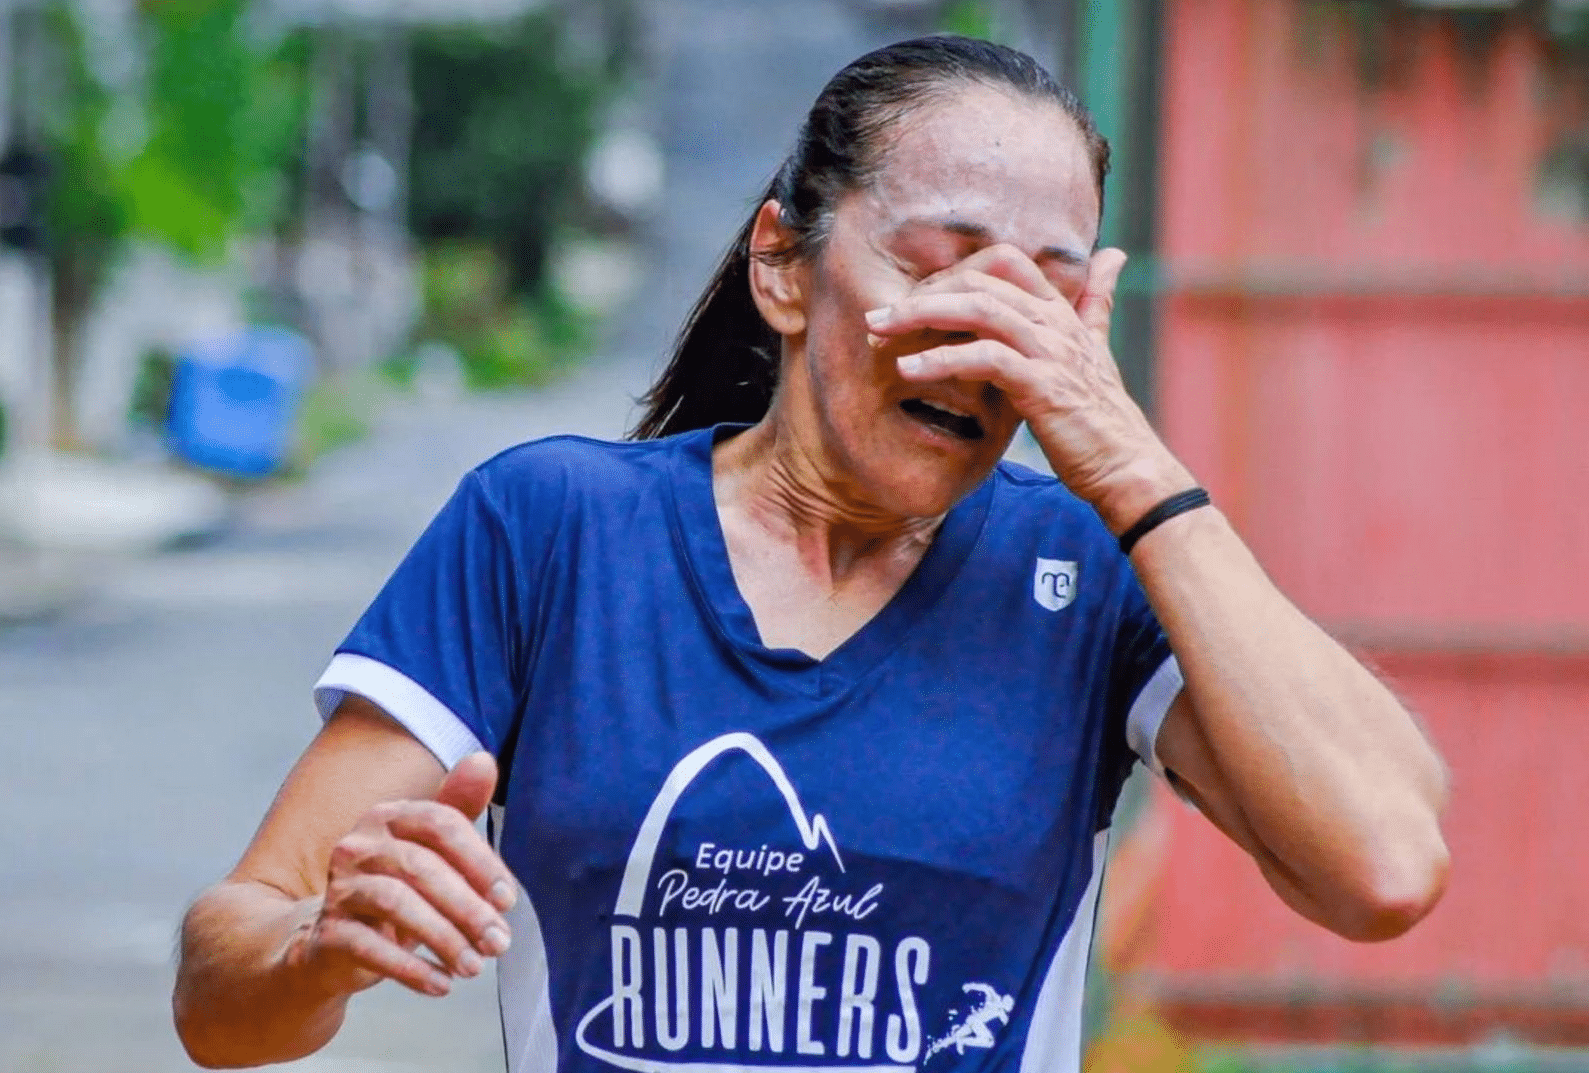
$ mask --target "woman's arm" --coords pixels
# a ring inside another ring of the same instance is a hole
[[[449,775],[427,749],[370,703],[349,696],[293,768],[244,857],[226,879],[200,896],[184,919],[173,1008],[178,1033],[193,1060],[209,1068],[255,1065],[299,1058],[321,1048],[339,1030],[349,996],[390,977],[423,994],[446,994],[452,975],[473,976],[481,970],[481,958],[506,950],[510,932],[501,914],[515,899],[512,876],[472,823],[489,802],[496,779],[495,763],[484,753],[467,758]]]
[[[1162,726],[1155,753],[1214,822],[1251,853],[1277,893],[1298,911],[1349,938],[1377,940],[1402,933],[1428,911],[1443,892],[1449,860],[1438,823],[1447,793],[1443,766],[1406,711],[1380,682],[1279,593],[1217,509],[1203,508],[1174,518],[1140,540],[1131,560],[1182,668],[1187,687]],[[1073,301],[1015,247],[991,245],[918,285],[911,296],[867,319],[870,332],[885,338],[927,329],[975,334],[974,340],[940,346],[899,359],[901,376],[920,381],[952,378],[990,382],[1004,392],[1022,414],[1061,481],[1092,504],[1113,533],[1123,532],[1160,501],[1196,483],[1164,445],[1125,390],[1107,344],[1114,289],[1126,256],[1118,250],[1098,250]]]
[[[1181,666],[1187,688],[1172,707],[1157,740],[1157,757],[1171,777],[1210,819],[1252,855],[1271,886],[1292,908],[1349,939],[1390,939],[1406,931],[1432,908],[1444,890],[1449,859],[1438,822],[1448,791],[1442,762],[1394,695],[1354,658],[1296,609],[1273,585],[1218,510],[1205,508],[1174,518],[1141,540],[1131,559]]]

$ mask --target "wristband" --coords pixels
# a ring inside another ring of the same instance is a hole
[[[1173,517],[1211,504],[1209,493],[1201,487],[1195,487],[1169,497],[1153,507],[1119,537],[1119,546],[1123,555],[1129,556],[1136,544],[1147,534]]]

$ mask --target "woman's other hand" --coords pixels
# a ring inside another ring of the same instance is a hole
[[[508,870],[473,824],[489,803],[497,778],[496,763],[482,751],[465,758],[445,779],[433,800],[401,800],[376,804],[331,850],[325,894],[318,915],[292,955],[325,975],[334,990],[354,993],[389,977],[422,994],[443,995],[450,990],[450,976],[475,977],[483,967],[482,958],[499,955],[509,947],[510,931],[501,914],[514,903],[514,885]]]
[[[322,1047],[339,1029],[350,995],[388,977],[425,994],[445,994],[453,977],[475,975],[483,956],[505,950],[509,936],[502,915],[518,890],[509,871],[473,824],[490,800],[497,778],[496,763],[484,753],[467,756],[451,772],[407,730],[368,701],[349,695],[300,758],[233,873],[199,897],[184,919],[173,1007],[177,1031],[193,1060],[207,1067],[251,1066],[300,1058]]]

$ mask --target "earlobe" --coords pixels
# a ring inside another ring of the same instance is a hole
[[[758,210],[750,241],[749,281],[753,299],[763,318],[774,331],[781,335],[795,335],[805,330],[806,322],[803,263],[797,260],[784,261],[767,256],[789,247],[792,237],[780,218],[781,208],[777,201],[769,200]]]

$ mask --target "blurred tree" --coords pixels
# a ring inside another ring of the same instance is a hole
[[[415,33],[412,52],[413,128],[409,181],[409,223],[424,247],[425,334],[456,349],[470,384],[483,389],[543,381],[585,336],[580,318],[558,297],[547,271],[559,235],[577,228],[586,211],[584,168],[610,104],[632,64],[638,32],[628,0],[606,0],[575,5],[549,5],[505,25],[428,28]]]
[[[52,76],[40,109],[40,148],[51,169],[46,215],[55,345],[55,437],[62,447],[74,444],[72,412],[79,330],[92,302],[130,239],[160,243],[200,263],[220,260],[237,233],[278,227],[287,214],[290,166],[299,149],[304,113],[301,42],[290,40],[265,50],[251,42],[245,22],[246,0],[145,0],[134,14],[135,42],[140,76],[112,87],[90,62],[91,47],[76,5],[53,0],[42,11],[43,42]]]
[[[409,219],[416,236],[425,241],[471,240],[488,244],[507,267],[509,288],[516,295],[530,294],[543,279],[555,229],[575,208],[582,191],[582,165],[598,131],[605,106],[628,60],[628,35],[619,21],[592,56],[570,45],[566,16],[551,6],[502,26],[426,29],[415,35],[413,59],[414,124]],[[605,4],[617,21],[623,19],[625,5]]]
[[[45,247],[51,278],[51,307],[54,335],[54,428],[57,441],[72,442],[71,398],[78,325],[130,229],[123,169],[107,148],[104,135],[110,124],[115,96],[89,67],[86,35],[72,5],[53,1],[41,11],[40,39],[30,42],[47,53],[45,64],[53,76],[44,88],[37,134],[50,179],[46,188]]]

